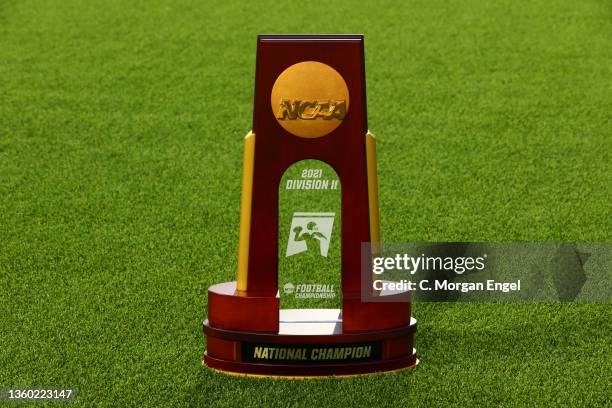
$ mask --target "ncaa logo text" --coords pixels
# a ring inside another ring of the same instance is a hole
[[[319,118],[326,120],[336,119],[343,120],[346,114],[346,101],[342,100],[299,100],[281,99],[277,117],[280,120],[290,119],[291,120],[299,119],[306,120],[313,120]]]

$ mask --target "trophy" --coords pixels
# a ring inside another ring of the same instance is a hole
[[[259,35],[257,43],[257,53],[253,125],[244,140],[244,147],[237,280],[211,286],[208,291],[208,318],[202,325],[208,344],[202,361],[209,367],[225,372],[274,377],[300,377],[362,374],[411,368],[418,363],[412,340],[416,326],[409,298],[399,297],[393,301],[371,301],[379,294],[363,297],[371,288],[371,274],[362,274],[362,261],[368,262],[380,239],[375,137],[367,129],[363,35]],[[300,294],[339,303],[337,308],[281,308],[281,297]],[[299,197],[299,206],[284,212],[279,209],[279,196],[288,194]],[[279,257],[282,265],[294,265],[292,280],[304,278],[302,282],[279,282]],[[315,282],[304,277],[312,271],[315,277],[336,277],[339,284]],[[326,207],[324,198],[337,194],[337,208]],[[294,172],[295,166],[314,161],[322,165],[305,165]],[[370,249],[363,252],[364,242]]]

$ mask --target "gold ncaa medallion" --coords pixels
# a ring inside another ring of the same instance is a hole
[[[271,107],[277,121],[285,130],[294,135],[305,138],[317,138],[327,135],[340,125],[348,112],[349,104],[349,93],[347,85],[341,75],[334,69],[328,65],[314,61],[305,61],[293,65],[284,70],[275,81],[271,94]]]

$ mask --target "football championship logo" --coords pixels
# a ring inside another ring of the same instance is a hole
[[[295,212],[292,221],[290,228],[286,253],[286,257],[292,256],[304,252],[309,252],[313,251],[318,252],[320,256],[327,257],[334,221],[335,213],[301,212]]]

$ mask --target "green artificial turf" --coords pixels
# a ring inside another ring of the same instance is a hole
[[[251,124],[256,34],[261,33],[365,33],[369,126],[377,137],[383,241],[577,241],[609,242],[611,237],[612,153],[612,6],[605,0],[561,1],[501,1],[318,2],[78,1],[0,1],[0,387],[75,387],[78,406],[366,406],[533,405],[602,406],[612,404],[610,303],[415,304],[413,313],[420,323],[415,343],[422,363],[413,371],[345,380],[279,381],[227,377],[202,367],[199,361],[205,347],[201,329],[208,285],[235,279],[243,139]]]

